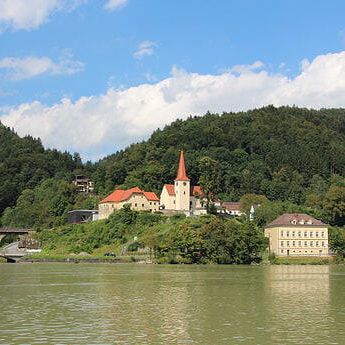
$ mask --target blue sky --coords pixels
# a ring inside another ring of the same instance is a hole
[[[297,105],[312,108],[345,106],[345,2],[338,0],[327,1],[240,0],[58,0],[0,0],[0,122],[14,128],[21,135],[29,134],[40,137],[46,147],[80,152],[85,159],[95,160],[139,140],[147,138],[157,127],[161,127],[177,118],[185,118],[191,114],[202,115],[208,110],[215,112],[245,110],[270,104],[281,105]]]

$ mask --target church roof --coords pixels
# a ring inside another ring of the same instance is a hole
[[[153,192],[146,192],[142,190],[137,187],[127,190],[116,190],[98,203],[115,202],[121,202],[126,200],[130,198],[133,193],[143,194],[146,198],[147,200],[152,201],[159,201],[159,199],[155,193]]]
[[[180,156],[178,172],[177,176],[175,180],[176,181],[189,181],[191,180],[187,177],[186,172],[184,156],[183,151],[181,151]]]
[[[290,214],[284,214],[274,220],[265,227],[286,226],[316,226],[314,225],[321,226],[327,226],[326,224],[321,221],[314,218],[306,214],[301,214],[294,213]]]
[[[190,196],[197,196],[195,195],[205,196],[205,195],[200,186],[191,186],[190,189]],[[170,196],[175,196],[174,184],[166,184],[164,185],[167,191]]]

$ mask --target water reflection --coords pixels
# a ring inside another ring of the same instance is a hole
[[[327,326],[329,322],[330,289],[329,266],[271,266],[266,272],[265,283],[266,281],[266,298],[269,302],[268,313],[269,311],[272,326],[270,330],[272,342],[279,344],[283,344],[287,342],[293,343],[324,344],[331,340],[327,332]],[[322,337],[319,336],[322,331]]]
[[[283,344],[344,344],[345,300],[344,295],[345,267],[313,266],[163,266],[151,265],[41,265],[0,265],[0,309],[2,317],[0,324],[0,344],[70,344],[195,344],[208,345],[243,344]]]

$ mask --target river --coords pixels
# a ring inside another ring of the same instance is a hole
[[[56,345],[69,344],[194,344],[211,345],[234,344],[282,344],[345,344],[345,266],[248,266],[103,264],[0,264],[0,345],[35,344]]]

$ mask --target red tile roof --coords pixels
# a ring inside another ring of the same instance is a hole
[[[205,196],[205,195],[202,190],[200,186],[191,186],[190,191],[190,196],[197,196],[195,195]],[[174,184],[165,184],[164,186],[166,187],[167,191],[170,196],[175,196]]]
[[[155,193],[153,192],[147,192],[143,191],[137,187],[127,190],[116,190],[98,203],[115,202],[121,202],[126,200],[130,198],[133,193],[143,194],[146,198],[147,200],[154,201],[159,201],[159,199]]]
[[[191,180],[187,177],[186,172],[184,156],[183,151],[181,151],[180,156],[178,172],[177,176],[175,180],[176,181],[189,181]]]
[[[314,218],[306,214],[300,214],[295,213],[291,214],[284,214],[274,220],[265,227],[284,226],[311,226],[315,225],[320,226],[327,226],[326,224],[321,221]]]
[[[200,186],[191,186],[191,195],[195,196],[197,195],[202,196],[206,196],[205,194],[202,190]]]
[[[157,195],[153,192],[143,192],[144,196],[148,199],[146,200],[155,201],[159,201],[159,199]]]
[[[170,196],[174,196],[175,195],[174,186],[173,184],[165,184],[164,186],[166,187],[167,191]]]

